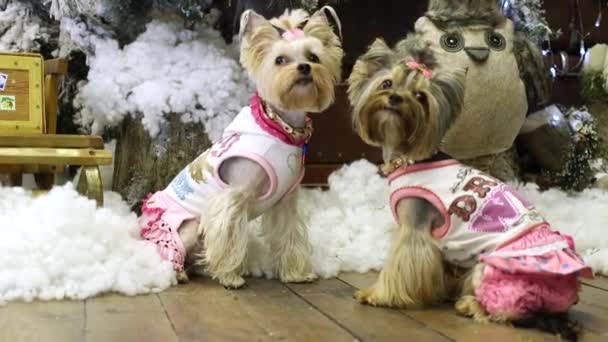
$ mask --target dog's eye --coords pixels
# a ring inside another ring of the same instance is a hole
[[[277,65],[282,65],[287,63],[287,58],[286,58],[283,56],[278,56],[277,58],[276,56],[275,63]]]
[[[313,53],[309,53],[307,57],[310,62],[315,63],[319,63],[320,61],[320,60],[317,55]]]
[[[387,89],[391,88],[393,83],[392,82],[391,80],[384,80],[381,84],[380,88],[383,89]]]
[[[422,92],[415,92],[414,95],[418,101],[423,102],[427,101],[426,100],[426,95]]]

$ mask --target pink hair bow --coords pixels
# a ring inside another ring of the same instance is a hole
[[[429,69],[428,69],[426,65],[413,61],[410,61],[405,64],[411,69],[414,70],[418,70],[423,73],[424,77],[428,79],[432,78],[433,72]]]
[[[305,37],[304,32],[303,30],[299,29],[295,28],[297,29],[292,29],[288,31],[283,32],[282,37],[287,40],[290,41],[292,41],[303,38]]]

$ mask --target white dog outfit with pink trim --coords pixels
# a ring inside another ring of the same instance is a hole
[[[578,284],[576,276],[592,277],[591,270],[574,250],[574,245],[570,237],[551,230],[549,225],[529,201],[508,185],[482,172],[466,166],[446,156],[443,160],[418,163],[398,169],[388,176],[391,190],[390,203],[396,219],[398,202],[407,198],[422,198],[431,203],[443,216],[444,225],[431,231],[446,260],[452,264],[469,268],[480,262],[485,264],[484,273],[481,284],[476,290],[476,295],[486,310],[492,314],[521,315],[542,310],[553,312],[563,312],[577,300]]]
[[[444,225],[432,231],[449,262],[464,267],[474,266],[480,254],[493,250],[498,246],[520,235],[531,227],[543,223],[544,219],[531,204],[509,186],[477,170],[466,167],[451,158],[441,161],[414,164],[408,167],[398,170],[389,176],[391,191],[391,206],[395,212],[398,201],[408,197],[416,197],[425,199],[441,212],[444,219]]]
[[[183,270],[185,251],[178,234],[178,229],[184,221],[193,219],[198,220],[206,210],[209,198],[226,188],[227,184],[219,177],[219,167],[230,158],[246,158],[255,162],[263,168],[269,180],[269,190],[257,201],[253,214],[256,217],[274,205],[287,194],[293,191],[299,185],[304,174],[304,165],[305,149],[308,137],[301,139],[296,139],[285,131],[280,124],[268,117],[264,111],[259,97],[254,95],[250,105],[242,109],[232,122],[225,130],[221,139],[180,172],[172,181],[167,188],[148,197],[144,202],[140,221],[142,237],[155,243],[162,257],[172,261],[177,271]],[[311,123],[308,119],[307,124],[310,129]]]

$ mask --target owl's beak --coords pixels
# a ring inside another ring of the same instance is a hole
[[[480,47],[467,47],[464,49],[470,58],[474,61],[478,63],[482,63],[486,61],[488,59],[490,50],[488,49],[490,48]]]

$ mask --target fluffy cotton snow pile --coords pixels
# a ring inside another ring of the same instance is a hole
[[[83,83],[73,104],[80,109],[77,121],[97,134],[105,127],[118,124],[126,115],[141,113],[144,126],[153,137],[159,133],[166,114],[178,113],[184,122],[203,122],[211,140],[219,138],[223,129],[247,102],[251,93],[249,80],[237,60],[233,46],[226,45],[219,33],[203,24],[195,31],[186,30],[181,23],[152,21],[136,41],[120,48],[117,41],[88,34],[83,24],[66,18],[62,23],[62,31],[69,33],[73,40],[92,49],[93,53],[88,58],[90,69],[87,82]]]
[[[106,208],[96,209],[94,202],[78,196],[69,184],[56,188],[48,194],[32,199],[26,191],[21,189],[0,188],[0,229],[3,237],[0,241],[0,302],[17,299],[86,298],[108,290],[130,295],[162,290],[174,283],[174,274],[169,263],[161,261],[152,246],[130,236],[129,232],[137,229],[136,217],[116,193],[106,192]],[[344,167],[330,176],[328,191],[302,189],[301,208],[310,229],[309,235],[313,246],[313,267],[323,277],[332,277],[343,271],[363,272],[381,269],[387,253],[395,226],[387,201],[389,192],[386,180],[378,176],[376,166],[362,159]],[[555,189],[540,194],[534,185],[518,187],[537,207],[557,230],[574,236],[577,247],[583,256],[598,273],[608,275],[608,238],[604,232],[608,224],[608,193],[597,190],[588,190],[573,197]],[[267,245],[259,238],[257,223],[252,221],[249,266],[251,275],[273,277]]]
[[[33,198],[29,192],[20,188],[0,188],[0,264],[0,304],[16,299],[29,300],[36,298],[47,300],[64,298],[81,299],[109,291],[132,295],[163,290],[175,283],[171,264],[161,260],[152,246],[130,237],[128,231],[136,226],[136,217],[115,193],[106,193],[106,207],[98,210],[94,202],[78,195],[70,184],[54,188],[49,194]]]
[[[313,262],[318,273],[327,277],[334,276],[341,271],[350,271],[365,272],[371,269],[380,269],[389,247],[392,230],[395,226],[388,203],[389,190],[385,180],[377,174],[378,167],[366,161],[358,161],[330,175],[328,182],[331,190],[325,192],[318,190],[306,190],[302,203],[304,216],[308,218],[311,241],[314,247]]]
[[[376,166],[362,159],[331,174],[328,181],[330,187],[328,191],[322,191],[318,189],[301,189],[300,209],[309,227],[309,237],[313,246],[313,265],[316,272],[323,277],[333,277],[341,271],[349,271],[364,272],[382,267],[390,242],[390,237],[395,224],[388,205],[389,190],[385,180],[378,175]],[[272,276],[268,252],[254,233],[254,256],[250,260],[250,269],[254,275]]]

